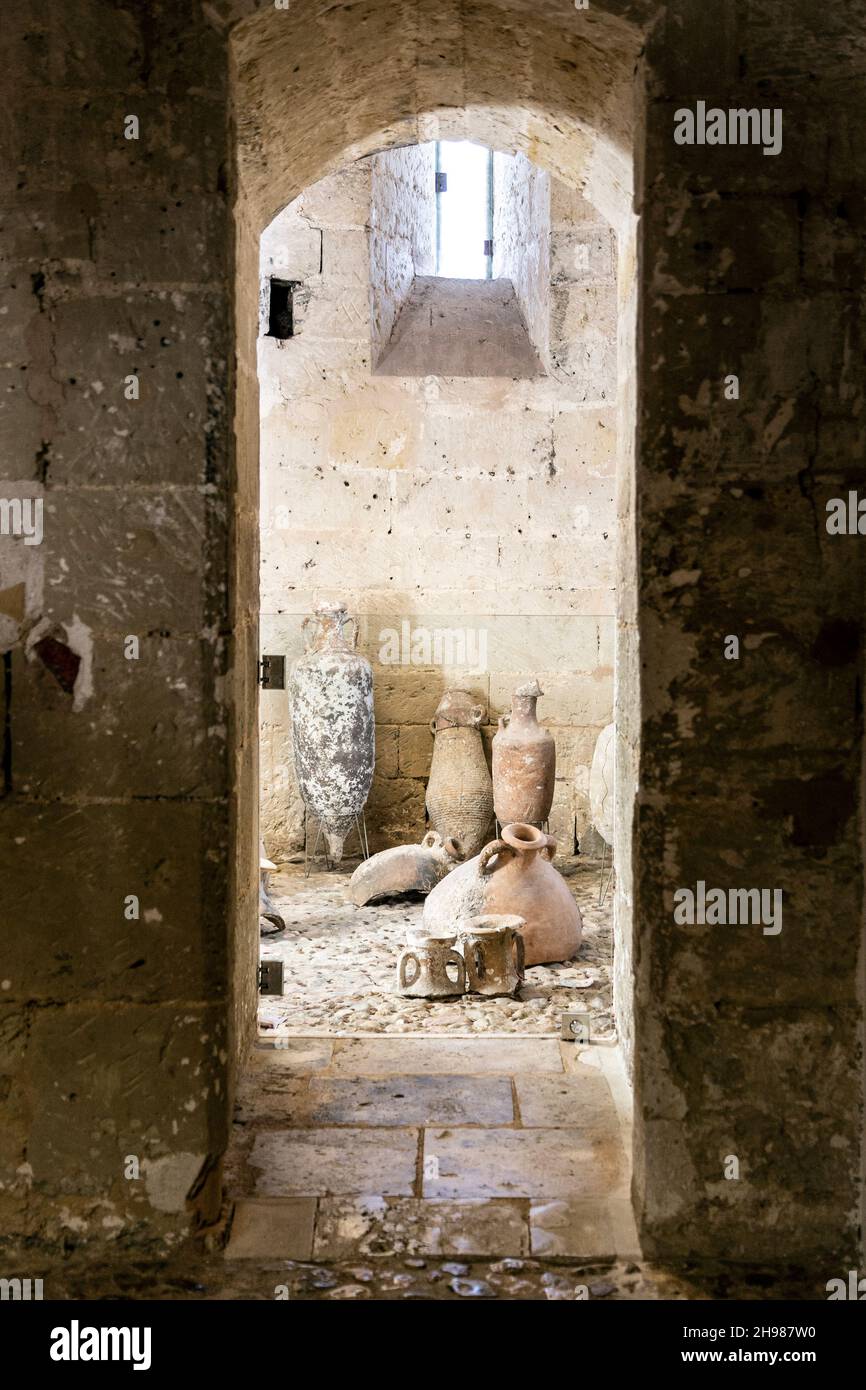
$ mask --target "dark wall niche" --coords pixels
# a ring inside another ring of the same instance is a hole
[[[285,280],[272,277],[269,282],[269,314],[267,335],[279,339],[286,339],[292,337],[294,333],[293,300],[294,292],[299,282]]]

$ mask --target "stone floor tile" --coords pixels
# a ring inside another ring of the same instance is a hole
[[[235,1110],[235,1121],[244,1124],[292,1124],[300,1122],[297,1117],[307,1114],[302,1100],[309,1094],[310,1078],[293,1072],[265,1071],[259,1070],[243,1075],[238,1087]]]
[[[521,1125],[527,1128],[569,1127],[579,1129],[602,1130],[613,1134],[617,1131],[618,1118],[606,1079],[601,1073],[584,1069],[582,1074],[516,1076],[514,1079]]]
[[[521,1201],[443,1201],[397,1198],[387,1202],[379,1198],[325,1198],[320,1201],[315,1233],[314,1255],[317,1260],[335,1260],[386,1255],[503,1257],[529,1254],[528,1203]]]
[[[316,1203],[316,1198],[240,1199],[235,1206],[229,1241],[225,1251],[226,1258],[264,1258],[309,1259],[312,1253]]]
[[[549,1072],[562,1073],[563,1066],[558,1043],[555,1039],[509,1038],[498,1039],[404,1038],[390,1037],[336,1040],[330,1075],[438,1074],[467,1075]]]
[[[431,1129],[425,1130],[422,1192],[424,1197],[457,1198],[525,1197],[537,1200],[553,1197],[602,1197],[616,1189],[624,1158],[617,1134],[615,1142],[596,1141],[576,1129]]]
[[[457,1077],[433,1075],[396,1075],[383,1078],[315,1077],[297,1112],[306,1115],[306,1123],[313,1125],[376,1125],[380,1126],[443,1125],[509,1125],[514,1119],[511,1081],[506,1077]]]
[[[534,1256],[612,1259],[616,1253],[616,1237],[613,1223],[606,1203],[598,1199],[555,1199],[531,1205],[530,1212],[531,1252]]]
[[[328,1067],[332,1059],[333,1043],[329,1038],[279,1038],[280,1047],[255,1045],[250,1055],[248,1069],[254,1071],[297,1072],[304,1073],[316,1071]]]
[[[256,1134],[249,1159],[249,1169],[254,1175],[253,1196],[277,1196],[380,1193],[384,1195],[413,1195],[418,1149],[417,1130],[338,1128],[317,1128],[306,1130],[266,1130]]]

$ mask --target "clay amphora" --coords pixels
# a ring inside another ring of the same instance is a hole
[[[590,808],[593,826],[608,845],[612,845],[614,837],[614,782],[615,760],[615,725],[611,722],[600,732],[594,752],[590,771],[589,790]]]
[[[429,934],[411,930],[407,935],[409,944],[398,962],[398,988],[400,993],[413,997],[438,998],[453,997],[464,993],[466,980],[464,959],[455,948],[456,932]],[[449,966],[454,970],[454,979],[448,974]]]
[[[372,667],[357,651],[357,625],[341,602],[318,605],[314,618],[304,619],[304,632],[312,621],[316,627],[303,655],[293,667],[289,690],[295,767],[302,798],[308,810],[321,820],[333,860],[341,860],[344,840],[365,806],[373,776],[375,747]],[[351,643],[343,634],[348,621],[354,626]]]
[[[537,723],[536,704],[543,692],[538,682],[533,680],[513,692],[511,714],[500,717],[492,746],[493,787],[495,813],[500,826],[518,822],[541,826],[548,819],[554,795],[556,757],[554,740],[551,734]]]
[[[350,899],[359,907],[378,897],[411,892],[426,894],[463,859],[461,846],[452,838],[443,843],[437,831],[430,831],[420,844],[392,847],[378,853],[361,863],[352,875],[347,892]]]
[[[477,854],[488,838],[493,820],[493,792],[479,728],[485,713],[484,706],[474,702],[470,693],[460,690],[450,690],[442,697],[431,725],[435,741],[426,796],[426,802],[430,823],[443,839],[456,838],[467,856]]]
[[[471,918],[463,925],[459,934],[459,944],[466,966],[467,990],[487,996],[515,995],[524,981],[525,949],[521,932],[525,924],[523,918],[513,915],[489,914]]]
[[[526,921],[521,931],[524,940],[526,965],[571,959],[579,949],[582,933],[581,913],[564,879],[550,862],[557,848],[555,840],[535,827],[518,823],[503,828],[501,838],[488,844],[478,856],[459,866],[436,886],[424,902],[423,927],[432,934],[441,933],[468,918],[492,913],[518,915]]]

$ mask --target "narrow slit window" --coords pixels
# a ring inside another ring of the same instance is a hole
[[[440,277],[467,279],[492,279],[493,245],[493,151],[469,141],[441,141],[436,145],[436,179],[435,274]]]
[[[297,283],[271,277],[269,284],[269,301],[268,336],[280,339],[287,339],[294,335],[293,296]]]

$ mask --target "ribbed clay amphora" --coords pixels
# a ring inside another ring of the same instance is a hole
[[[477,854],[488,838],[493,819],[493,792],[479,728],[485,713],[484,706],[475,702],[470,692],[454,689],[443,694],[430,727],[435,739],[426,797],[426,805],[431,825],[444,840],[456,839],[467,857]]]
[[[364,808],[373,777],[375,748],[372,669],[369,662],[355,650],[358,636],[356,620],[349,618],[343,602],[319,604],[313,617],[304,619],[304,633],[311,622],[316,624],[311,640],[307,641],[305,655],[296,662],[292,672],[289,691],[295,767],[302,798],[308,810],[322,821],[332,859],[341,860],[344,840]],[[343,634],[348,621],[354,627],[351,642]]]
[[[500,716],[498,730],[492,745],[493,790],[495,813],[500,826],[519,822],[542,826],[548,819],[554,795],[556,760],[555,742],[549,731],[538,724],[536,713],[537,699],[544,694],[538,682],[534,680],[519,687],[513,693],[511,715]]]

